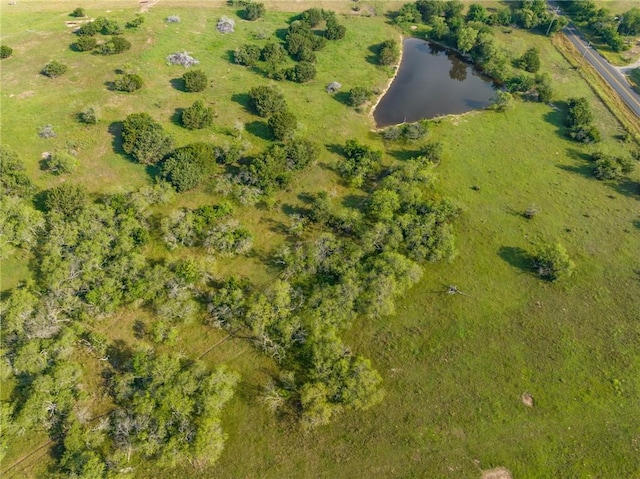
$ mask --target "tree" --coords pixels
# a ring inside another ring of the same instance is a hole
[[[205,179],[207,174],[215,163],[214,154],[215,148],[211,145],[204,143],[196,143],[178,149],[171,153],[164,162],[161,169],[161,176],[165,179],[179,192],[187,191],[196,187]]]
[[[335,17],[331,17],[326,24],[325,37],[329,40],[338,40],[343,38],[346,34],[346,27],[338,23]]]
[[[633,159],[596,152],[592,156],[592,160],[594,163],[593,175],[600,180],[617,180],[630,173],[635,169],[635,165]]]
[[[287,110],[283,110],[275,113],[268,119],[268,125],[274,137],[279,140],[284,140],[291,137],[297,127],[297,120],[295,116]]]
[[[292,81],[300,83],[305,83],[312,80],[316,75],[316,69],[314,65],[310,62],[306,61],[302,61],[287,71],[287,78]]]
[[[57,61],[52,61],[44,66],[41,73],[51,78],[56,78],[64,74],[68,69],[67,65],[61,63]]]
[[[478,30],[470,27],[464,27],[459,30],[457,37],[457,47],[461,52],[466,53],[470,51],[474,46],[476,42],[478,35]]]
[[[474,3],[470,5],[466,15],[466,21],[485,23],[489,22],[489,16],[486,8],[482,5]]]
[[[135,18],[132,20],[126,23],[126,28],[133,29],[140,27],[144,22],[145,21],[145,17],[144,16],[140,14],[136,14]]]
[[[393,191],[388,189],[378,189],[374,191],[369,200],[368,211],[371,216],[377,221],[387,222],[393,219],[394,214],[399,210],[401,205],[399,195]]]
[[[104,43],[100,45],[96,48],[96,52],[103,55],[109,55],[122,53],[130,49],[132,45],[129,41],[124,38],[120,36],[113,36],[108,40]]]
[[[146,113],[135,113],[127,116],[123,124],[123,129],[122,133],[123,141],[123,150],[127,153],[131,154],[138,162],[145,164],[155,164],[172,149],[173,139],[165,133],[161,125],[156,122]]]
[[[15,152],[3,146],[0,146],[0,183],[2,196],[7,196],[28,197],[34,192],[35,188],[28,176],[24,164],[20,159]]]
[[[263,117],[267,117],[275,113],[286,109],[286,103],[283,94],[273,86],[258,86],[249,90],[249,105],[255,110],[257,114]]]
[[[205,73],[201,70],[195,69],[197,70],[190,70],[184,73],[182,77],[184,84],[185,90],[188,92],[201,92],[207,87],[208,83],[208,79]]]
[[[271,42],[265,45],[262,50],[261,55],[262,60],[273,65],[279,64],[285,61],[286,57],[286,53],[283,47],[279,43]]]
[[[251,1],[249,1],[246,3],[244,15],[246,20],[254,21],[262,17],[265,12],[265,8],[263,3],[258,3]]]
[[[84,186],[68,183],[64,183],[47,191],[44,204],[47,211],[55,211],[68,216],[73,215],[86,206],[89,200],[87,191]]]
[[[533,266],[538,275],[542,278],[553,282],[565,279],[571,276],[575,269],[575,264],[571,261],[566,249],[558,243],[540,245],[533,255]]]
[[[528,72],[535,73],[539,70],[540,66],[540,62],[539,51],[536,47],[532,47],[525,52],[517,61],[518,67]]]
[[[84,8],[78,7],[79,8],[75,8],[71,13],[70,16],[78,18],[82,18],[87,16],[85,11]]]
[[[600,141],[601,137],[599,132],[593,123],[594,117],[587,99],[583,97],[569,99],[567,115],[565,122],[567,129],[567,135],[575,140],[587,143]]]
[[[339,165],[339,171],[342,176],[349,180],[352,186],[358,187],[362,186],[365,181],[372,178],[378,173],[382,160],[382,152],[361,144],[352,139],[347,141],[344,148],[345,158]]]
[[[636,35],[640,34],[640,8],[635,7],[631,9],[623,14],[618,27],[619,32],[624,35]]]
[[[77,40],[72,44],[72,48],[77,51],[83,52],[93,50],[97,45],[97,41],[94,37],[88,36],[79,36]]]
[[[398,42],[395,40],[387,40],[382,43],[379,49],[378,56],[378,63],[381,65],[390,65],[396,63],[399,57],[400,53]]]
[[[551,84],[551,79],[549,75],[545,73],[546,74],[536,75],[534,85],[536,91],[538,95],[538,101],[545,103],[550,102],[553,96],[553,88]]]
[[[261,53],[261,49],[256,45],[249,44],[245,44],[240,47],[236,50],[234,54],[234,58],[235,62],[241,65],[252,67],[260,60]]]
[[[119,91],[129,92],[130,93],[138,90],[143,87],[143,82],[142,78],[138,75],[133,73],[126,73],[115,80],[114,85],[115,89]]]
[[[513,95],[505,91],[499,90],[496,92],[496,96],[491,107],[497,111],[502,112],[512,108],[513,106]]]
[[[197,100],[192,106],[185,109],[184,110],[181,118],[183,126],[189,129],[202,129],[211,125],[213,121],[214,114],[213,109],[209,107],[205,107],[203,100]]]
[[[312,28],[314,28],[320,24],[324,19],[322,10],[318,8],[312,8],[307,10],[306,10],[300,14],[300,20],[308,24]]]
[[[12,55],[13,51],[14,50],[10,47],[6,45],[0,45],[0,59],[4,59],[8,58]]]
[[[65,151],[59,151],[50,155],[45,161],[46,169],[50,172],[57,175],[64,174],[70,174],[78,167],[78,161],[76,157]]]
[[[361,105],[368,101],[371,97],[371,93],[368,89],[364,87],[356,86],[351,89],[348,93],[348,97],[347,101],[350,106],[356,107]]]

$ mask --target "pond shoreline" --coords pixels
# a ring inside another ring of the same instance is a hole
[[[386,85],[379,95],[375,103],[370,110],[368,115],[370,119],[373,123],[374,127],[372,131],[378,132],[383,130],[385,128],[378,128],[374,117],[374,113],[377,107],[382,99],[386,94],[393,83],[399,72],[402,62],[404,55],[404,42],[405,38],[400,34],[400,53],[398,61],[393,75],[388,81]]]

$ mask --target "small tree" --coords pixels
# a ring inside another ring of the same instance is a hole
[[[141,77],[137,74],[129,73],[130,74],[125,74],[118,78],[114,83],[115,89],[119,91],[130,92],[130,93],[139,90],[143,85],[143,81]]]
[[[1,45],[0,48],[0,59],[4,59],[8,58],[12,55],[13,51],[14,50],[10,47],[6,45]]]
[[[44,205],[47,211],[56,211],[65,215],[72,215],[82,208],[87,204],[89,199],[87,191],[84,186],[67,183],[64,183],[48,191],[45,198]]]
[[[93,50],[97,45],[97,41],[94,37],[88,36],[80,36],[72,45],[73,49],[81,52]]]
[[[571,261],[565,248],[560,243],[540,245],[533,255],[533,266],[538,275],[542,278],[553,282],[570,277],[573,273],[576,265]]]
[[[279,111],[285,110],[286,104],[283,94],[275,88],[270,86],[261,86],[250,89],[249,91],[249,105],[255,110],[257,114],[263,117],[267,117]]]
[[[476,42],[478,35],[478,30],[470,27],[463,27],[459,29],[457,36],[457,48],[464,53],[469,52],[474,46]]]
[[[265,8],[263,3],[258,3],[251,1],[246,3],[245,9],[244,16],[246,20],[254,21],[262,17],[265,12]]]
[[[132,45],[129,41],[124,38],[120,36],[112,36],[108,41],[97,47],[96,52],[103,55],[109,55],[122,53],[130,49]]]
[[[347,103],[351,106],[356,107],[361,105],[367,102],[371,96],[371,91],[364,87],[356,86],[351,89],[348,93]]]
[[[597,152],[592,155],[592,161],[594,161],[594,165],[593,173],[596,178],[600,180],[617,180],[630,173],[636,168],[632,158],[619,157],[598,152]]]
[[[208,83],[208,79],[205,73],[201,70],[191,70],[184,73],[182,77],[184,83],[184,87],[186,91],[191,92],[201,92],[207,87]]]
[[[271,64],[276,65],[281,63],[286,60],[286,53],[283,47],[279,43],[271,42],[265,45],[262,50],[261,54],[262,60]]]
[[[327,21],[326,25],[325,36],[329,40],[339,40],[345,37],[346,32],[346,28],[344,25],[340,25],[334,17],[330,17]]]
[[[390,65],[396,63],[399,57],[400,52],[398,42],[395,40],[386,40],[381,46],[379,50],[378,57],[378,63],[381,65]]]
[[[507,91],[498,90],[491,106],[495,111],[503,112],[513,107],[513,95]]]
[[[192,106],[187,108],[183,111],[181,120],[184,127],[192,130],[195,129],[202,129],[211,125],[213,121],[214,112],[212,108],[205,106],[203,100],[197,100]]]
[[[523,69],[528,72],[535,73],[539,70],[540,66],[540,62],[539,51],[536,47],[532,47],[525,52],[517,61],[516,63],[519,68]]]
[[[292,113],[286,110],[275,112],[268,120],[268,125],[274,137],[279,140],[284,140],[293,136],[294,131],[297,127],[297,119]]]
[[[61,63],[57,61],[52,61],[44,66],[41,72],[46,76],[52,78],[56,78],[64,74],[68,69],[66,65]]]
[[[65,151],[59,151],[50,155],[45,161],[45,166],[48,171],[56,175],[73,173],[78,165],[78,161],[76,157]]]
[[[287,71],[287,78],[292,81],[300,83],[305,83],[315,78],[317,72],[315,66],[310,62],[302,61],[296,65],[292,68]]]
[[[245,44],[240,47],[236,50],[234,54],[234,58],[235,62],[241,65],[248,66],[254,66],[260,59],[261,53],[261,49],[256,45],[249,44]]]
[[[127,116],[123,124],[122,136],[123,138],[123,149],[126,153],[130,154],[139,162],[145,164],[155,164],[173,149],[173,139],[165,133],[161,125],[156,122],[146,113],[135,113]]]
[[[81,18],[86,17],[86,13],[84,9],[84,8],[79,7],[75,9],[74,9],[70,15],[70,16],[78,18]]]
[[[99,120],[97,110],[93,107],[88,107],[84,110],[78,114],[78,120],[83,123],[88,124],[97,124]]]
[[[145,20],[144,16],[140,14],[136,14],[135,18],[132,20],[126,23],[126,28],[133,29],[140,27],[144,22]]]

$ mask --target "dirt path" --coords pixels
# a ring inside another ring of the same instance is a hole
[[[148,11],[160,1],[161,0],[141,0],[139,3],[140,9],[140,13],[144,13]]]
[[[38,460],[43,456],[48,453],[48,449],[43,452],[41,451],[48,446],[52,444],[53,440],[49,440],[21,457],[8,467],[0,472],[0,477],[7,479],[18,477],[16,474],[23,471],[23,469],[15,469],[29,459],[33,459]],[[38,452],[42,453],[34,458],[33,456]],[[28,464],[24,467],[28,467],[33,464]]]

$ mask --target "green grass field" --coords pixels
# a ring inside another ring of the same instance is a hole
[[[229,339],[224,332],[193,324],[182,327],[175,350],[213,364],[225,363],[242,375],[242,383],[224,414],[223,427],[229,437],[221,460],[209,470],[157,470],[153,464],[140,465],[130,477],[304,478],[479,478],[484,470],[503,465],[517,478],[582,477],[640,477],[640,256],[640,171],[618,184],[594,180],[586,156],[597,149],[622,154],[627,147],[614,138],[623,132],[614,117],[545,37],[517,31],[495,35],[514,58],[533,45],[541,49],[542,69],[552,75],[558,108],[571,96],[589,97],[604,141],[596,146],[582,146],[563,137],[563,111],[521,100],[505,113],[486,111],[432,121],[428,139],[444,143],[444,158],[438,169],[438,191],[462,204],[464,212],[456,227],[458,256],[450,263],[427,265],[423,281],[398,302],[398,315],[376,321],[361,319],[345,341],[370,359],[384,378],[385,400],[368,412],[344,414],[331,425],[303,434],[294,419],[271,414],[260,400],[260,390],[277,367],[242,339]],[[252,39],[255,32],[274,36],[291,14],[269,11],[264,19],[253,23],[237,20],[236,34],[220,37],[214,28],[220,14],[234,15],[233,10],[206,4],[161,2],[150,10],[140,31],[126,34],[135,46],[127,54],[104,57],[70,51],[72,36],[64,24],[73,5],[22,0],[14,7],[2,7],[2,42],[14,47],[14,58],[2,61],[2,142],[18,152],[39,187],[48,188],[64,180],[39,170],[42,152],[73,145],[79,150],[80,168],[71,178],[96,193],[128,191],[152,180],[145,169],[122,155],[109,128],[132,112],[145,111],[163,124],[181,145],[197,140],[225,143],[237,122],[249,126],[242,134],[255,154],[267,144],[261,119],[246,110],[243,94],[253,86],[269,83],[260,73],[230,63],[229,52]],[[349,30],[346,39],[318,53],[318,78],[309,84],[278,83],[299,120],[301,133],[329,147],[354,137],[386,151],[387,163],[404,159],[416,146],[381,142],[367,114],[359,114],[325,93],[325,84],[337,79],[345,90],[356,85],[383,88],[391,73],[367,62],[368,47],[399,33],[381,17],[368,18],[352,15],[340,18]],[[279,194],[274,209],[238,208],[238,217],[255,234],[257,255],[203,264],[214,275],[240,274],[266,285],[276,273],[260,259],[284,240],[277,227],[287,219],[282,209],[301,204],[299,193],[327,190],[339,197],[363,193],[343,187],[329,167],[339,158],[325,147],[318,165],[298,176],[292,189]],[[565,245],[576,265],[576,274],[564,283],[552,284],[540,280],[530,272],[528,254],[538,242],[557,240]],[[170,83],[185,70],[164,64],[166,55],[183,49],[193,53],[214,84],[200,95],[181,92]],[[203,97],[218,113],[211,131],[190,133],[171,121],[176,109],[185,107]],[[132,326],[141,313],[127,309],[101,322],[99,328],[115,339],[136,343]],[[131,65],[146,80],[144,90],[130,95],[109,91],[105,85],[125,63]],[[90,15],[130,20],[138,8],[134,2],[104,4],[96,0],[85,7]],[[7,477],[46,477],[46,454],[37,453],[11,470]],[[41,435],[26,434],[20,443],[11,445],[2,471],[47,440]],[[178,197],[169,208],[216,202],[210,183]],[[9,289],[28,274],[24,261],[13,259],[2,263],[2,290]],[[88,104],[100,107],[103,119],[97,126],[82,127],[73,116]],[[55,81],[38,74],[43,65],[54,58],[70,65],[70,72]],[[39,139],[37,129],[51,123],[59,136],[50,140]],[[521,214],[532,203],[540,210],[530,221]],[[534,407],[526,407],[520,398],[526,391],[534,397]],[[181,24],[165,25],[165,16],[179,14]],[[170,255],[161,246],[148,253],[158,257]],[[454,284],[467,295],[444,294]],[[89,371],[100,367],[87,361]]]

